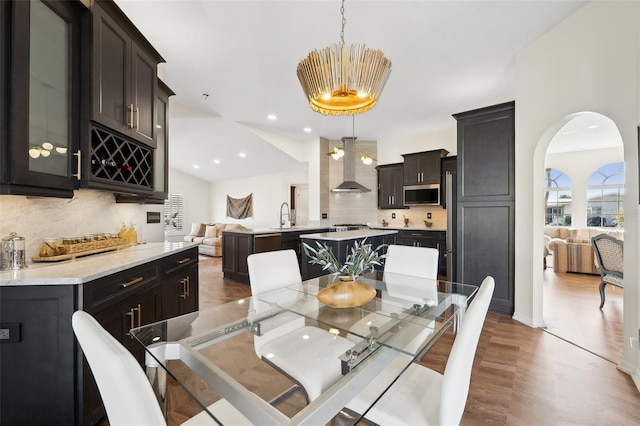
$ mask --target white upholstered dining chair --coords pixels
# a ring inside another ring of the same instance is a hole
[[[94,377],[105,408],[110,426],[148,425],[152,426],[167,425],[155,394],[146,375],[132,354],[97,322],[91,315],[83,311],[76,311],[72,317],[72,327]],[[226,399],[221,399],[206,408],[224,424],[243,425],[253,424],[237,410]],[[189,426],[217,424],[206,412],[204,411],[182,424]]]
[[[342,377],[339,357],[354,345],[346,339],[321,328],[306,325],[304,317],[296,315],[295,319],[286,322],[281,326],[261,336],[254,336],[254,344],[257,355],[274,365],[303,387],[309,400],[313,401]],[[302,282],[297,256],[293,250],[281,250],[248,255],[247,259],[251,289],[253,297],[275,289]],[[295,315],[286,313],[282,315]]]
[[[437,280],[439,251],[434,248],[394,245],[388,245],[387,254],[384,265],[384,272],[390,272],[412,276],[432,279]]]
[[[410,364],[408,368],[369,411],[364,417],[380,425],[458,425],[462,417],[468,394],[473,363],[479,339],[494,289],[495,283],[493,277],[485,277],[472,303],[465,313],[461,327],[455,339],[443,375],[417,363]],[[388,377],[393,368],[387,368],[351,402],[346,407],[362,414],[376,395],[382,391],[381,387],[392,381],[394,377]],[[402,362],[402,358],[398,356],[398,361]]]

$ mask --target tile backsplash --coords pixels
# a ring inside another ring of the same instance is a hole
[[[164,241],[163,223],[146,224],[146,212],[163,212],[163,205],[116,204],[113,193],[91,190],[79,190],[74,192],[74,197],[70,199],[0,195],[0,239],[6,238],[12,231],[25,238],[27,263],[30,263],[33,256],[37,256],[44,238],[57,238],[67,236],[80,236],[98,233],[117,233],[124,222],[128,225],[133,222],[138,234],[138,241],[153,242]]]
[[[408,227],[413,228],[421,228],[428,229],[423,221],[426,220],[432,223],[432,228],[443,229],[447,228],[447,211],[439,206],[412,207],[405,209],[378,210],[377,220],[376,226],[382,226],[383,219],[389,223],[388,227],[404,227],[404,216],[409,219]],[[426,218],[428,213],[431,213],[431,219]],[[395,213],[395,219],[392,219],[392,213]]]

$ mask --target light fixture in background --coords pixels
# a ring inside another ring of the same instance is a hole
[[[340,9],[342,17],[342,27],[340,35],[341,40],[339,44],[335,44],[320,50],[312,50],[305,59],[301,60],[297,67],[297,75],[311,107],[314,111],[327,115],[348,115],[366,112],[375,106],[385,85],[391,71],[391,63],[380,50],[367,49],[364,44],[353,44],[345,47],[344,36],[344,29],[346,22],[344,15],[344,0]]]
[[[344,157],[346,149],[356,154],[361,155],[360,159],[364,165],[371,165],[374,161],[378,162],[375,158],[371,157],[367,154],[356,151],[355,148],[350,149],[345,147],[343,141],[343,147],[334,147],[332,151],[326,154],[330,156],[335,160],[338,160]],[[354,143],[356,139],[355,134],[355,116],[352,116],[352,140]]]

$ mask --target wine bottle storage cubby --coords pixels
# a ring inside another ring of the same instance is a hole
[[[147,188],[153,188],[153,149],[142,146],[96,127],[91,127],[91,177],[106,179],[110,181],[125,183]]]

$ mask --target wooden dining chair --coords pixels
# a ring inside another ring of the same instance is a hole
[[[465,314],[459,331],[455,339],[443,375],[417,363],[410,364],[408,368],[365,415],[368,420],[380,425],[458,425],[462,417],[468,394],[474,357],[481,332],[495,286],[494,279],[489,276],[484,279],[473,301]],[[392,372],[398,370],[398,366],[394,365],[386,369],[351,402],[346,407],[363,414],[377,395],[381,393],[387,385],[393,381]],[[403,362],[403,358],[397,357],[398,362]]]
[[[394,245],[388,245],[387,254],[384,265],[384,272],[390,272],[412,276],[433,279],[437,279],[438,267],[439,251],[434,248]]]
[[[308,400],[312,401],[321,395],[323,391],[334,385],[341,377],[341,364],[338,357],[355,345],[345,338],[318,327],[306,325],[303,317],[284,312],[283,315],[296,316],[291,321],[287,321],[281,326],[262,335],[253,337],[256,352],[261,358],[277,367],[305,390]],[[252,294],[254,298],[266,292],[294,284],[302,283],[297,257],[293,250],[280,250],[249,255],[247,259]]]
[[[605,286],[609,284],[620,288],[624,288],[624,275],[623,277],[624,264],[623,241],[605,234],[601,234],[592,238],[592,243],[598,266],[600,267],[601,273],[601,282],[599,286],[599,290],[601,299],[600,309],[603,308],[605,301]]]
[[[166,421],[151,385],[140,365],[130,352],[98,323],[91,315],[83,311],[76,311],[72,316],[72,327],[94,377],[111,426],[149,425],[151,426],[166,425]],[[243,425],[253,424],[225,399],[220,399],[206,409],[224,424]],[[212,424],[218,424],[203,410],[202,412],[182,424],[189,426]]]

